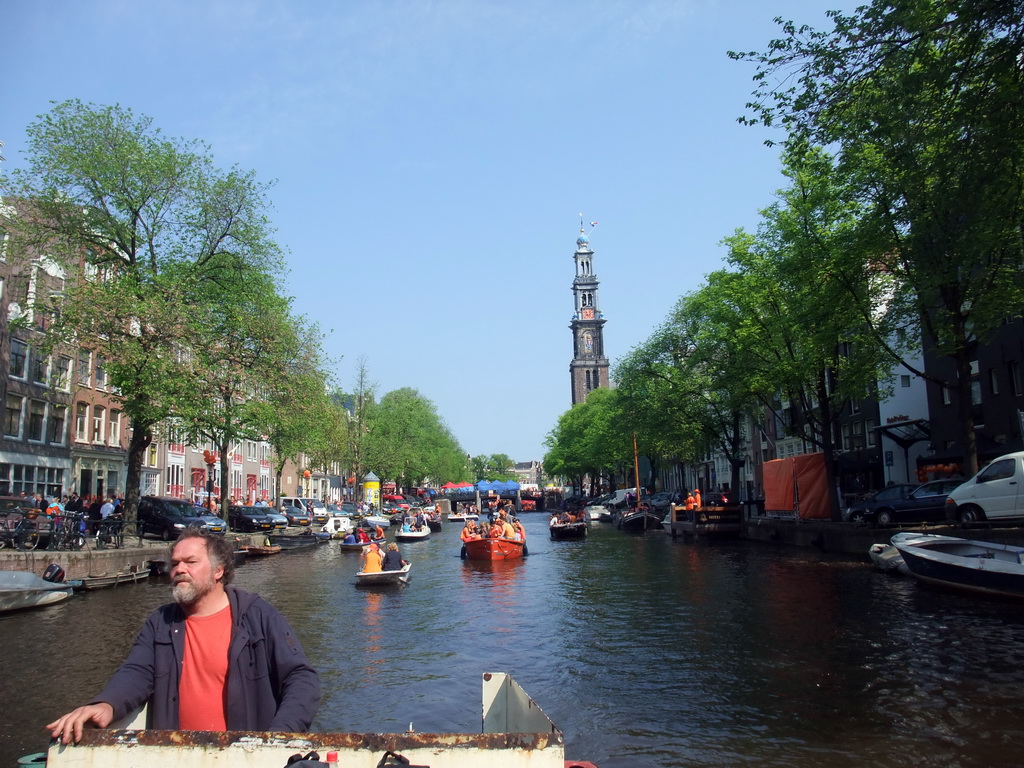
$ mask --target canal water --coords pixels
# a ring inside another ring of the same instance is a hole
[[[567,756],[611,768],[630,766],[987,766],[1024,764],[1024,614],[1020,605],[926,590],[914,582],[875,571],[866,560],[759,543],[683,544],[659,532],[631,536],[601,523],[584,542],[549,542],[544,514],[526,514],[529,556],[521,561],[485,565],[459,559],[458,527],[453,525],[425,540],[401,546],[413,566],[411,583],[404,588],[370,591],[353,586],[359,558],[330,545],[246,563],[237,570],[236,584],[264,595],[287,615],[321,677],[325,694],[313,730],[369,732],[479,732],[481,673],[508,671],[565,733]],[[43,724],[89,699],[122,660],[146,614],[169,597],[167,583],[151,582],[82,594],[58,606],[0,616],[0,768],[14,765],[18,756],[46,749]]]

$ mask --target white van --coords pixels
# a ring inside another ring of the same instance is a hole
[[[315,522],[322,524],[326,522],[331,516],[324,503],[320,500],[315,498],[299,497],[281,497],[278,509],[283,512],[285,508],[293,506],[301,508],[305,510],[312,506],[312,515]]]
[[[980,521],[1024,517],[1024,451],[1002,455],[984,466],[975,476],[952,491],[946,501],[946,517],[967,524]]]

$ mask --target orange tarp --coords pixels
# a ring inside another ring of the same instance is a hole
[[[827,480],[823,453],[812,453],[766,462],[763,466],[766,511],[799,511],[798,518],[803,519],[830,519],[830,510]]]

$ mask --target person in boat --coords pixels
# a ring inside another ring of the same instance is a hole
[[[512,526],[514,530],[514,538],[520,541],[525,541],[526,537],[526,533],[524,527],[518,519],[513,519]]]
[[[488,538],[496,539],[497,538],[501,538],[502,534],[502,526],[497,517],[491,523],[488,532]]]
[[[390,542],[383,557],[382,568],[385,571],[393,571],[400,570],[409,563],[401,557],[397,543]]]
[[[482,538],[475,524],[472,520],[466,522],[460,534],[461,541],[465,542]]]
[[[364,573],[375,573],[383,570],[382,564],[383,560],[383,556],[377,543],[372,541],[362,557],[362,566],[361,571]]]
[[[349,531],[345,536],[342,541],[343,544],[354,544],[359,543],[354,531]]]
[[[358,539],[359,543],[365,544],[370,543],[370,538],[366,530],[361,527],[358,532]]]
[[[702,503],[701,492],[699,488],[695,488],[693,492],[694,500],[695,504],[694,509],[698,510],[702,507]]]
[[[93,700],[45,726],[52,738],[66,744],[80,741],[86,724],[106,728],[148,701],[149,728],[162,730],[257,731],[303,732],[309,729],[322,697],[318,675],[307,659],[293,630],[279,611],[258,595],[230,586],[234,573],[233,543],[226,537],[195,528],[186,528],[173,547],[170,560],[173,602],[157,609],[147,619],[128,656],[104,688]]]
[[[694,515],[694,511],[696,507],[696,500],[693,492],[691,491],[687,496],[684,505],[687,519],[692,520]]]
[[[374,538],[379,539],[384,539],[385,535],[383,528],[378,524],[374,527]]]
[[[513,539],[515,538],[515,530],[513,526],[506,517],[502,517],[499,521],[501,531],[500,535],[502,538]]]

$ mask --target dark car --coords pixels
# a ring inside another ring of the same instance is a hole
[[[648,502],[652,508],[658,511],[667,511],[671,505],[673,494],[667,491],[661,491],[650,496]]]
[[[921,483],[903,483],[888,486],[858,501],[851,503],[843,513],[844,520],[863,524],[869,519],[873,519],[873,514],[868,515],[868,511],[877,508],[875,502],[890,502],[900,500],[918,487]]]
[[[228,522],[231,530],[239,532],[261,532],[275,530],[275,522],[266,514],[268,507],[246,506],[230,506],[228,516]]]
[[[187,527],[208,528],[202,517],[205,511],[180,498],[145,496],[140,499],[138,510],[138,521],[140,537],[148,533],[157,535],[165,541],[177,539],[181,532]]]
[[[281,511],[288,520],[289,525],[304,527],[309,527],[312,523],[312,516],[305,508],[296,506],[284,506]]]
[[[847,509],[847,519],[852,522],[865,523],[886,526],[908,523],[945,521],[945,502],[948,494],[963,483],[964,479],[943,479],[914,486],[908,491],[905,485],[891,486],[878,492],[870,501],[859,502]]]

